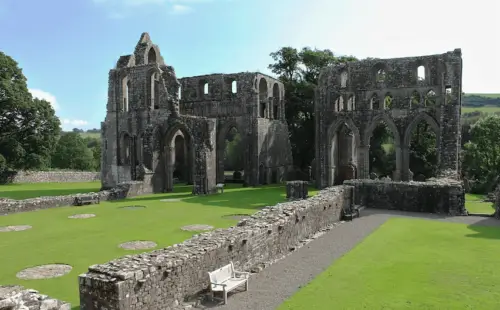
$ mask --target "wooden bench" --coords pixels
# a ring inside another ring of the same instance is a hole
[[[212,272],[208,272],[210,280],[210,288],[212,299],[214,298],[214,292],[222,292],[223,296],[224,304],[228,303],[227,302],[227,294],[231,291],[240,286],[245,285],[245,291],[249,290],[248,289],[248,285],[249,273],[247,272],[236,271],[234,268],[233,262],[229,262],[231,263]]]
[[[100,198],[98,194],[89,194],[85,195],[79,195],[75,197],[74,201],[74,205],[76,206],[80,206],[94,204],[99,204],[100,202]]]

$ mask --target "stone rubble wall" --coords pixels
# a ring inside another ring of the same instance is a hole
[[[182,243],[151,252],[134,255],[128,255],[104,264],[90,266],[88,272],[79,276],[80,294],[80,306],[82,310],[106,309],[111,310],[174,309],[179,308],[184,300],[208,288],[209,281],[207,272],[212,271],[233,261],[237,269],[248,270],[255,266],[279,257],[291,251],[296,244],[324,228],[340,220],[342,208],[351,204],[353,187],[342,185],[321,190],[316,196],[304,200],[280,203],[274,206],[268,206],[250,217],[241,221],[234,227],[227,229],[220,229],[196,235]]]
[[[47,295],[40,294],[37,290],[27,289],[21,286],[0,286],[0,309],[5,310],[70,310],[71,306],[69,303],[48,297]]]
[[[59,196],[51,196],[41,197],[19,200],[0,198],[0,215],[39,210],[74,205],[75,197],[83,195],[96,194],[94,193],[81,193],[79,194],[75,194]],[[150,185],[150,176],[143,181],[133,181],[120,184],[115,189],[101,191],[97,193],[99,196],[101,201],[123,199],[130,197],[152,193],[152,188]]]
[[[100,179],[100,172],[74,171],[18,171],[8,183],[47,183],[45,182],[58,183],[82,182],[99,181]]]
[[[344,185],[354,186],[354,204],[371,208],[419,212],[435,213],[453,215],[468,215],[465,206],[465,191],[462,182],[450,179],[435,179],[425,182],[399,182],[375,180],[349,180],[344,182]]]

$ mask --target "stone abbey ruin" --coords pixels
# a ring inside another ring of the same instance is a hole
[[[102,188],[111,188],[120,183],[150,178],[153,192],[173,191],[174,170],[179,169],[187,182],[194,185],[193,193],[206,194],[215,192],[216,183],[224,182],[224,162],[225,138],[230,130],[237,129],[245,146],[243,175],[245,184],[252,186],[270,183],[277,183],[284,179],[292,164],[290,143],[288,137],[288,128],[285,120],[284,87],[280,81],[260,73],[215,74],[177,79],[174,68],[165,64],[158,47],[153,44],[148,34],[143,33],[132,55],[122,56],[109,74],[109,89],[106,119],[102,124]]]
[[[173,67],[165,64],[157,46],[153,44],[148,34],[143,33],[133,55],[122,56],[109,74],[109,94],[106,118],[102,125],[102,162],[101,179],[103,190],[97,194],[101,200],[114,200],[154,192],[174,191],[174,175],[182,175],[187,183],[193,185],[193,194],[212,194],[216,192],[216,184],[224,181],[224,151],[227,133],[235,127],[245,142],[243,182],[249,186],[287,181],[287,197],[292,200],[267,207],[227,229],[218,229],[198,234],[180,244],[149,252],[121,257],[105,263],[90,266],[87,272],[79,276],[80,310],[106,310],[187,309],[183,302],[208,288],[208,273],[232,261],[238,269],[255,270],[290,253],[316,233],[326,230],[340,221],[346,208],[360,206],[371,208],[459,215],[467,215],[463,183],[460,179],[460,130],[462,82],[462,61],[460,49],[437,55],[389,59],[370,59],[328,67],[321,72],[315,95],[316,155],[313,174],[320,193],[309,198],[304,181],[288,180],[292,166],[291,148],[285,115],[284,86],[280,81],[260,73],[216,74],[177,79]],[[409,166],[409,145],[412,132],[420,121],[426,121],[437,136],[439,174],[426,182],[414,182]],[[386,124],[393,135],[396,154],[396,167],[391,179],[370,180],[369,154],[370,138],[376,126],[382,122]],[[39,200],[24,203],[11,202],[0,208],[10,213],[71,204],[74,197],[66,196],[52,204],[40,204]],[[55,300],[53,309],[68,309],[69,305]],[[26,292],[18,298],[31,300],[34,293]],[[418,78],[417,69],[423,66],[425,78]]]
[[[461,136],[460,128],[462,83],[462,65],[461,50],[457,49],[452,52],[437,55],[389,59],[373,59],[342,64],[325,69],[320,76],[316,93],[315,113],[316,125],[316,171],[317,181],[320,188],[340,184],[347,179],[369,179],[370,166],[369,159],[370,137],[378,124],[384,122],[393,134],[396,157],[396,169],[391,177],[396,181],[408,181],[413,179],[413,174],[409,168],[409,147],[411,135],[418,123],[423,120],[427,122],[436,134],[437,140],[439,175],[458,179],[459,175]],[[423,67],[425,78],[418,79],[417,71],[419,67]]]

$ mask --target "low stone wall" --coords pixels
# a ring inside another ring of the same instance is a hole
[[[265,208],[249,218],[228,229],[219,229],[198,235],[180,244],[163,249],[137,255],[129,255],[104,264],[90,266],[87,273],[80,275],[79,281],[80,289],[80,306],[82,310],[106,309],[110,310],[175,309],[187,298],[209,287],[209,281],[207,273],[233,261],[238,269],[248,270],[254,266],[280,257],[289,252],[296,244],[331,224],[340,220],[341,210],[346,204],[351,204],[353,187],[343,185],[322,190],[316,196],[303,200],[281,203],[274,206]]]
[[[44,183],[49,182],[58,183],[85,182],[96,181],[100,180],[100,172],[69,171],[19,171],[12,176],[6,183]]]
[[[345,185],[354,186],[354,204],[371,208],[419,212],[436,213],[452,215],[466,215],[465,202],[465,191],[462,183],[456,180],[444,179],[434,179],[436,180],[425,182],[400,182],[373,180],[349,180],[344,182]]]
[[[75,197],[82,195],[87,195],[92,193],[83,193],[79,194],[76,194],[60,196],[50,196],[19,200],[0,198],[0,215],[22,212],[32,211],[58,207],[69,206],[74,205]],[[136,181],[126,182],[118,185],[118,187],[110,190],[101,191],[97,193],[101,201],[123,199],[130,197],[152,193],[152,188],[150,185],[150,179],[146,179],[145,181]]]
[[[27,289],[21,286],[0,286],[0,309],[11,310],[71,310],[71,304],[55,299],[53,299],[45,295],[40,294],[37,290]]]

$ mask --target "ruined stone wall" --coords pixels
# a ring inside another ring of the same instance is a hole
[[[437,180],[425,182],[397,182],[374,180],[349,180],[344,182],[345,185],[354,186],[354,204],[371,208],[419,212],[435,213],[453,215],[466,215],[465,202],[465,191],[461,182],[449,179],[437,179]]]
[[[83,310],[107,309],[111,310],[154,309],[173,309],[187,297],[207,288],[209,284],[207,273],[233,261],[238,269],[247,270],[257,264],[271,260],[285,254],[300,241],[339,220],[342,207],[351,204],[352,187],[338,186],[321,191],[315,196],[306,200],[282,203],[264,209],[247,219],[239,222],[236,227],[221,229],[197,235],[183,243],[160,250],[136,255],[129,255],[104,264],[90,266],[88,272],[80,276],[80,305]]]
[[[334,143],[335,137],[345,124],[352,132],[355,149],[352,159],[358,178],[368,178],[370,170],[369,155],[370,137],[378,124],[385,123],[394,137],[396,157],[396,169],[391,177],[395,180],[411,181],[411,173],[409,169],[409,145],[412,132],[421,121],[426,122],[435,133],[437,138],[438,160],[440,175],[446,173],[449,177],[458,178],[459,164],[462,79],[462,65],[461,50],[457,49],[444,54],[390,59],[372,59],[336,65],[325,69],[321,72],[315,95],[316,147],[316,178],[320,188],[334,184],[339,175],[339,162],[335,149],[345,149],[351,146]],[[426,77],[418,78],[418,67],[423,68]]]
[[[74,205],[75,197],[82,195],[92,194],[90,193],[81,193],[79,194],[57,196],[49,196],[19,200],[0,198],[0,215],[3,215],[22,212],[26,212]],[[136,181],[125,182],[110,190],[106,190],[98,192],[101,201],[122,199],[152,193],[152,189],[150,176],[147,176],[144,182]]]
[[[71,306],[69,303],[51,298],[49,296],[41,294],[35,290],[25,288],[21,286],[0,286],[0,309],[5,310],[70,310]]]
[[[100,172],[74,171],[18,171],[15,175],[8,183],[59,183],[84,182],[96,181],[100,180]]]
[[[174,157],[174,141],[179,130],[189,150],[189,182],[199,182],[194,187],[194,193],[209,193],[215,190],[215,161],[216,126],[215,121],[207,118],[179,114],[179,97],[180,85],[173,67],[166,64],[160,53],[158,46],[153,44],[148,34],[143,32],[133,54],[120,57],[114,69],[109,71],[108,100],[106,119],[102,124],[103,151],[101,169],[102,188],[111,188],[120,183],[138,179],[139,171],[145,169],[153,171],[153,192],[164,192],[173,190]]]
[[[272,183],[276,183],[283,179],[286,171],[292,166],[291,149],[289,140],[288,129],[285,119],[284,86],[281,82],[271,77],[255,72],[245,72],[232,74],[215,74],[184,78],[180,79],[181,87],[180,112],[187,115],[208,117],[217,119],[217,182],[224,182],[224,160],[225,138],[230,129],[236,128],[241,136],[245,147],[244,173],[246,184],[253,185]]]

